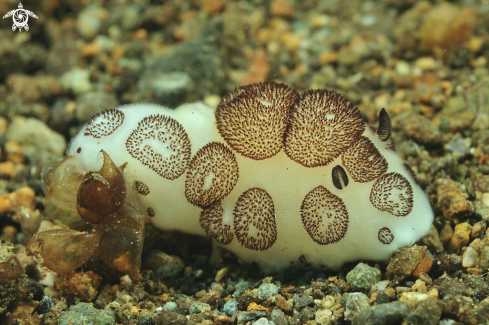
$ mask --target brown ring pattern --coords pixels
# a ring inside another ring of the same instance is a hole
[[[211,142],[198,150],[190,163],[185,184],[185,195],[188,201],[193,204],[200,207],[206,207],[213,203],[226,197],[232,190],[236,184],[239,176],[238,167],[234,153],[222,143],[216,142]]]
[[[395,216],[402,217],[407,216],[412,211],[413,205],[413,193],[411,185],[405,177],[398,173],[393,172],[384,175],[375,182],[372,188],[370,196],[370,201],[378,210],[387,212]]]
[[[96,114],[90,118],[86,124],[86,127],[84,132],[84,136],[91,136],[95,138],[100,138],[112,134],[119,126],[123,124],[125,116],[124,113],[116,109],[109,109]]]
[[[239,243],[244,247],[251,250],[260,251],[267,250],[276,242],[277,236],[277,229],[275,217],[275,211],[273,201],[268,192],[263,189],[254,187],[247,190],[241,194],[236,203],[234,210],[234,232]]]
[[[341,199],[322,186],[318,186],[309,192],[305,197],[300,208],[300,212],[303,225],[305,229],[313,241],[321,245],[326,245],[335,243],[339,241],[345,236],[348,229],[349,217],[346,207]]]
[[[191,150],[190,142],[187,134],[182,125],[173,118],[159,114],[155,114],[144,118],[130,135],[126,141],[126,148],[130,155],[154,171],[160,176],[170,180],[175,179],[182,175],[187,167],[190,160]]]

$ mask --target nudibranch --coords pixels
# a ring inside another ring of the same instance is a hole
[[[256,262],[265,269],[279,269],[303,263],[319,268],[337,269],[346,262],[357,260],[386,260],[398,248],[414,243],[429,232],[433,219],[433,212],[427,197],[417,182],[414,172],[394,150],[389,116],[384,109],[380,112],[378,128],[367,127],[359,110],[343,96],[331,90],[310,90],[300,94],[288,86],[271,81],[239,87],[223,98],[215,110],[201,103],[186,104],[173,109],[153,104],[131,104],[104,111],[92,117],[71,142],[68,152],[86,172],[99,170],[104,162],[102,151],[108,155],[117,166],[125,165],[123,172],[145,212],[158,228],[210,236],[218,244],[233,252],[243,261]]]

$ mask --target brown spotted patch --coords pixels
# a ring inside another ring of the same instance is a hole
[[[150,189],[149,188],[144,182],[140,181],[136,181],[135,183],[137,192],[141,195],[145,196],[149,194],[150,193]]]
[[[314,167],[327,165],[346,150],[358,139],[365,129],[365,124],[358,109],[344,97],[334,91],[324,90],[311,90],[302,94],[298,103],[292,108],[285,138],[285,152],[289,158],[307,167]]]
[[[348,228],[349,218],[346,208],[341,198],[331,193],[324,186],[318,186],[308,193],[303,200],[300,211],[303,225],[305,229],[313,240],[315,242],[321,245],[326,245],[335,243],[341,240],[346,234]]]
[[[172,180],[177,178],[183,174],[190,160],[191,150],[190,142],[187,134],[181,124],[174,119],[165,115],[155,114],[147,117],[140,121],[135,129],[128,138],[126,142],[126,148],[130,155],[154,171],[162,177]]]
[[[298,95],[293,89],[285,85],[272,82],[265,82],[239,87],[225,96],[216,109],[216,120],[219,131],[230,147],[246,157],[257,160],[269,158],[273,156],[282,149],[290,108],[297,101]]]
[[[211,142],[198,150],[190,163],[185,184],[185,194],[188,201],[193,204],[200,207],[206,207],[213,203],[226,197],[233,189],[238,179],[238,167],[234,153],[222,143],[216,142]]]
[[[264,190],[260,188],[251,188],[241,194],[236,203],[234,210],[234,229],[236,237],[239,243],[246,248],[253,250],[260,251],[269,249],[275,242],[277,238],[277,231],[274,206],[271,196]]]
[[[367,137],[361,136],[342,156],[342,161],[354,181],[362,183],[369,182],[379,177],[386,172],[388,168],[388,164],[386,160],[372,142]]]
[[[223,224],[223,210],[222,206],[221,201],[218,201],[203,209],[200,215],[199,221],[201,226],[205,231],[207,235],[216,240],[219,244],[226,245],[232,242],[234,235],[231,230],[230,225]]]
[[[121,125],[122,125],[125,117],[124,113],[116,109],[109,109],[96,114],[90,118],[86,124],[86,128],[84,132],[84,136],[91,136],[95,138],[100,138],[111,134]]]
[[[394,236],[391,231],[388,227],[384,227],[380,229],[378,233],[378,239],[382,244],[387,245],[391,243],[394,239]]]
[[[398,173],[388,173],[379,178],[374,184],[371,191],[370,198],[371,203],[378,209],[399,217],[405,216],[409,214],[413,207],[413,193],[412,188],[409,182],[405,177]]]
[[[147,212],[150,217],[154,217],[155,215],[155,210],[153,208],[149,207],[147,210]]]
[[[82,149],[83,148],[79,147],[77,149],[77,153],[81,153]]]

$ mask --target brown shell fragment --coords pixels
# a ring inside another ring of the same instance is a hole
[[[181,176],[184,172],[190,160],[191,152],[191,145],[187,134],[182,125],[173,118],[159,114],[155,114],[144,118],[139,122],[137,127],[131,134],[126,141],[126,148],[129,154],[162,177],[172,180]]]
[[[185,184],[185,195],[188,201],[193,204],[200,207],[206,207],[213,203],[226,197],[232,190],[236,184],[238,179],[238,167],[234,153],[223,144],[218,142],[211,142],[197,151],[190,164]]]
[[[290,109],[298,99],[298,95],[295,90],[285,85],[272,82],[263,82],[240,87],[237,88],[222,99],[216,110],[216,120],[219,131],[230,147],[246,157],[257,160],[269,158],[273,156],[282,149]]]
[[[377,130],[377,134],[380,140],[384,142],[388,140],[391,136],[392,130],[392,125],[391,120],[389,115],[383,107],[379,114],[379,126]]]
[[[386,245],[390,244],[394,240],[394,236],[391,231],[388,227],[384,227],[380,229],[378,233],[378,239],[382,244]]]
[[[221,201],[218,201],[207,207],[203,209],[200,215],[199,221],[201,226],[205,231],[207,235],[216,240],[219,244],[224,245],[231,243],[235,235],[232,233],[230,225],[223,224],[223,214],[224,212],[222,206]]]
[[[123,173],[113,162],[106,152],[102,150],[104,158],[104,163],[101,169],[97,172],[87,172],[78,190],[77,199],[77,211],[83,219],[91,223],[97,224],[103,221],[106,217],[115,213],[120,209],[124,202],[126,194],[126,187]]]
[[[322,186],[318,186],[309,192],[305,197],[302,203],[300,211],[303,225],[305,229],[313,240],[315,242],[321,245],[326,245],[335,243],[341,240],[346,234],[348,228],[349,216],[346,207],[341,199]]]
[[[135,183],[137,192],[141,195],[145,196],[151,193],[149,188],[144,182],[140,181],[136,181]]]
[[[275,242],[277,238],[277,230],[275,216],[275,211],[273,201],[271,197],[264,189],[254,187],[247,190],[241,194],[236,203],[234,210],[234,229],[236,237],[239,243],[244,247],[251,250],[260,251],[269,249]]]
[[[351,146],[360,136],[364,132],[365,124],[358,109],[344,97],[334,91],[324,90],[310,90],[300,95],[300,100],[291,110],[290,116],[285,138],[285,152],[289,158],[307,167],[314,167],[327,165]]]
[[[86,124],[86,128],[84,132],[84,136],[91,136],[95,138],[100,138],[112,134],[119,126],[123,124],[125,116],[124,113],[116,109],[109,109],[96,114],[90,118]],[[81,152],[81,148],[79,148],[79,152],[77,153]]]
[[[125,205],[117,214],[102,225],[103,234],[100,238],[99,253],[103,260],[112,267],[124,273],[128,274],[136,280],[143,279],[139,274],[139,270],[141,265],[141,257],[144,238],[144,219],[136,210],[129,206]]]
[[[362,183],[369,182],[379,177],[386,172],[388,168],[388,164],[386,160],[372,142],[367,137],[361,136],[342,156],[342,161],[354,181]]]
[[[332,178],[333,184],[336,188],[341,190],[342,189],[346,188],[347,185],[348,187],[349,180],[347,175],[346,172],[342,166],[338,165],[332,169]]]
[[[65,273],[73,271],[84,264],[94,253],[98,245],[98,241],[100,237],[100,232],[91,232],[93,233],[75,231],[71,229],[59,228],[36,233],[28,244],[27,250],[28,254],[36,256],[40,261],[43,264],[51,270],[58,273]]]
[[[378,209],[399,217],[407,216],[411,211],[413,207],[413,193],[411,185],[405,177],[398,173],[393,172],[384,175],[377,180],[374,184],[371,191],[370,198],[371,203]]]

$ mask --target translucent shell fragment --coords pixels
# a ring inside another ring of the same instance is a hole
[[[64,227],[36,233],[28,245],[28,253],[37,256],[41,263],[57,273],[65,273],[73,271],[89,260],[97,251],[105,262],[112,267],[122,272],[132,276],[134,280],[142,279],[139,272],[144,235],[144,214],[139,202],[136,198],[138,191],[134,181],[127,182],[122,170],[125,166],[118,168],[103,150],[104,164],[98,172],[88,172],[83,176],[81,169],[76,163],[76,158],[69,157],[54,164],[49,164],[43,172],[44,187],[47,192],[46,201],[46,209],[54,223]],[[76,231],[80,228],[88,228],[88,231]]]
[[[37,233],[32,238],[27,247],[27,252],[31,255],[36,256],[40,261],[43,264],[51,270],[58,273],[66,273],[72,271],[81,266],[93,255],[98,246],[98,241],[100,237],[100,232],[89,233],[76,231],[71,229],[60,228]]]
[[[104,163],[99,172],[87,172],[79,188],[77,198],[77,208],[78,212],[82,218],[91,223],[97,224],[103,221],[103,218],[116,212],[120,209],[124,201],[126,195],[126,191],[124,180],[124,176],[121,170],[115,165],[107,154],[102,150],[104,157]]]

